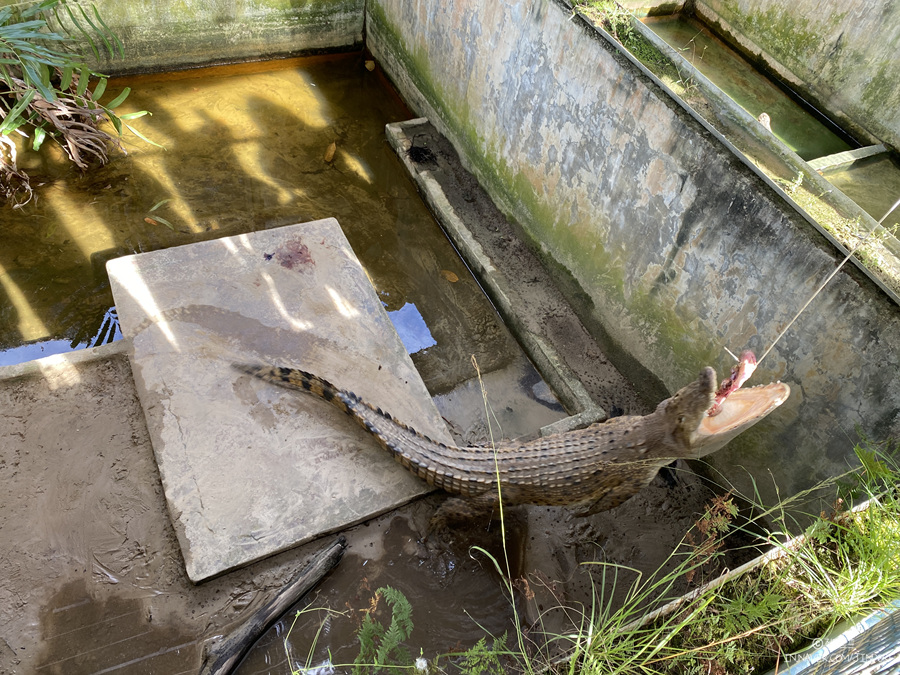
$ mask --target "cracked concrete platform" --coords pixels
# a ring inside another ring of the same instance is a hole
[[[426,486],[393,461],[367,433],[326,402],[253,379],[230,368],[234,362],[286,365],[310,370],[358,394],[434,438],[449,441],[449,434],[430,396],[337,221],[333,218],[115,259],[107,266],[123,332],[132,342],[130,359],[172,518],[190,579],[195,583],[390,510],[428,491]]]

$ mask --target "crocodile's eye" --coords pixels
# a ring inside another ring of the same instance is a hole
[[[684,415],[680,415],[677,420],[679,424],[681,424],[685,421],[685,417]]]

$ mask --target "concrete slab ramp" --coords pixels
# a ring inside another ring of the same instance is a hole
[[[444,424],[365,273],[334,218],[115,259],[107,265],[123,331],[133,341],[130,358],[172,518],[191,580],[195,583],[384,512],[428,491],[427,486],[400,467],[344,414],[321,400],[257,381],[232,369],[233,362],[287,365],[315,372],[388,411],[435,439],[450,440]]]

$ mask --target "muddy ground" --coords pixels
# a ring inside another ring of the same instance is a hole
[[[80,363],[52,374],[39,373],[0,382],[0,488],[4,494],[0,525],[3,576],[0,582],[0,673],[186,673],[198,671],[204,642],[234,627],[258,608],[303,566],[305,558],[322,544],[314,542],[195,587],[186,577],[126,356],[121,353]],[[459,532],[448,546],[430,551],[418,541],[441,496],[435,495],[348,531],[349,548],[343,561],[319,588],[316,603],[347,611],[367,606],[375,589],[386,584],[403,590],[412,602],[416,629],[411,648],[432,655],[473,644],[483,628],[498,634],[510,627],[511,606],[485,557],[468,555],[467,545],[474,536],[498,550],[499,533]],[[571,519],[559,510],[533,509],[540,523],[512,538],[513,565],[534,580],[542,578],[577,597],[587,585],[583,570],[573,566],[576,561],[607,560],[650,570],[663,561],[699,513],[711,492],[684,475],[673,489],[660,480],[620,508],[587,520]],[[351,660],[356,653],[354,630],[359,614],[335,618],[318,647],[331,647],[336,661]],[[288,673],[283,644],[273,634],[240,672]],[[298,630],[290,636],[298,659],[306,654],[313,632]]]

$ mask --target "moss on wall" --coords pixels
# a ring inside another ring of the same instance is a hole
[[[890,0],[851,0],[833,8],[825,8],[816,0],[696,0],[696,13],[744,50],[759,57],[763,65],[781,76],[818,107],[859,135],[868,143],[878,140],[900,145],[900,62],[896,55],[896,47],[900,34],[900,5]]]
[[[900,86],[900,72],[898,72],[897,59],[893,58],[869,65],[870,80],[862,95],[862,103],[872,110],[882,110],[890,106],[897,106],[898,90]]]
[[[762,9],[743,12],[736,0],[724,0],[723,6],[734,21],[733,26],[749,36],[763,35],[767,36],[765,48],[777,58],[783,61],[793,60],[800,61],[821,49],[823,45],[822,36],[831,34],[842,25],[846,18],[846,12],[834,12],[824,16],[820,14],[813,19],[792,13],[786,8],[769,6]]]
[[[124,41],[125,60],[103,60],[97,65],[108,73],[161,71],[212,63],[361,48],[363,43],[364,10],[365,0],[216,0],[97,0],[96,5],[109,26]]]
[[[443,73],[435,72],[424,49],[417,46],[417,35],[405,42],[379,2],[368,6],[368,32],[378,51],[388,52],[395,65],[391,69],[393,77],[409,81],[411,88],[400,83],[401,91],[421,100],[414,107],[426,112],[451,136],[472,170],[503,210],[521,225],[526,235],[547,263],[570,275],[569,292],[581,295],[583,307],[591,306],[582,316],[592,324],[595,333],[602,332],[606,348],[617,354],[619,366],[635,379],[661,379],[669,391],[679,388],[685,377],[693,377],[699,363],[715,362],[719,347],[710,339],[704,339],[696,328],[700,319],[689,307],[660,302],[659,288],[648,283],[635,285],[627,280],[628,255],[623,256],[620,245],[610,251],[598,233],[612,228],[604,211],[561,211],[559,202],[547,199],[534,185],[539,178],[507,161],[501,151],[503,134],[488,132],[478,113],[439,84]],[[609,331],[603,326],[618,323],[618,330]],[[599,296],[604,300],[599,306],[595,301]]]

